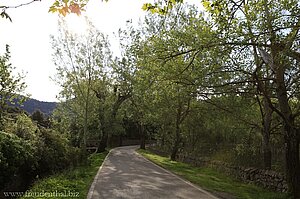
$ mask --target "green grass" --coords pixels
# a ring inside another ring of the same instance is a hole
[[[231,177],[225,175],[211,168],[201,167],[196,167],[180,162],[172,161],[168,158],[157,155],[145,150],[138,150],[139,153],[156,164],[161,166],[191,182],[213,193],[223,193],[231,194],[232,198],[245,199],[286,199],[288,198],[287,194],[283,193],[277,193],[266,190],[252,184],[248,184],[242,183]]]
[[[102,153],[92,154],[89,158],[90,164],[84,166],[80,166],[49,177],[41,180],[35,183],[35,184],[31,189],[27,191],[28,195],[23,197],[23,199],[28,198],[36,198],[34,199],[43,198],[69,198],[86,199],[90,186],[99,168],[107,154],[107,152]],[[41,196],[34,196],[31,194],[41,194]]]

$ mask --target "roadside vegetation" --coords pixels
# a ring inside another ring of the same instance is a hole
[[[37,181],[34,186],[29,189],[26,194],[28,197],[22,197],[25,198],[44,198],[48,194],[48,198],[71,198],[86,199],[90,187],[96,174],[103,162],[108,152],[104,152],[102,153],[95,153],[89,156],[87,164],[76,167],[51,176],[41,180]],[[29,197],[29,196],[36,194],[38,195],[35,197]],[[39,197],[38,194],[45,194]]]
[[[151,161],[160,166],[189,181],[212,193],[217,196],[228,199],[285,199],[289,199],[288,194],[272,192],[261,188],[252,184],[246,184],[239,181],[229,176],[227,176],[219,172],[214,169],[206,167],[195,167],[181,162],[173,161],[168,157],[163,157],[146,150],[138,150],[139,153]]]

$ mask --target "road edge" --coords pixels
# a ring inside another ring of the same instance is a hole
[[[93,181],[88,192],[87,199],[92,199],[92,198],[95,188],[98,178],[100,174],[100,172],[105,162],[113,149],[110,149],[108,154],[106,156],[98,170],[96,176],[95,176]]]
[[[189,181],[185,179],[183,179],[183,178],[168,170],[164,168],[152,161],[148,159],[142,155],[140,154],[135,150],[134,152],[139,156],[143,158],[145,160],[149,162],[157,167],[173,176],[187,184],[204,193],[211,197],[213,198],[211,199],[221,199],[219,198],[207,191],[206,191],[198,186]]]

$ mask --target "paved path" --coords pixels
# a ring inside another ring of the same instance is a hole
[[[136,147],[121,147],[113,149],[107,157],[94,180],[89,192],[88,199],[154,199],[158,198],[169,199],[217,199],[217,198],[194,185],[185,181],[173,174],[147,160],[135,152]]]

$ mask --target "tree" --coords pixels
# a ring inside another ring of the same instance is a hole
[[[9,47],[10,46],[6,45],[6,51],[4,55],[0,56],[0,109],[0,130],[3,130],[3,123],[5,118],[4,118],[7,108],[9,104],[20,103],[25,99],[21,95],[21,94],[24,90],[26,87],[25,83],[23,81],[24,76],[23,76],[19,74],[16,76],[13,75],[13,71],[16,69],[9,63],[10,59],[10,54]]]
[[[50,128],[50,118],[46,116],[39,110],[36,110],[32,113],[31,118],[32,120],[37,122],[37,124],[41,126],[46,128]]]
[[[69,102],[70,108],[77,116],[82,119],[83,129],[83,145],[85,148],[88,131],[88,127],[89,119],[93,119],[92,115],[96,112],[97,102],[95,93],[93,91],[97,81],[105,76],[105,67],[109,64],[110,54],[107,41],[104,35],[97,30],[91,23],[87,21],[89,24],[89,30],[85,36],[76,35],[69,32],[63,22],[61,23],[60,36],[57,38],[52,38],[52,42],[54,50],[54,62],[57,67],[57,74],[56,79],[57,83],[63,87],[63,89],[60,94],[62,99]]]

